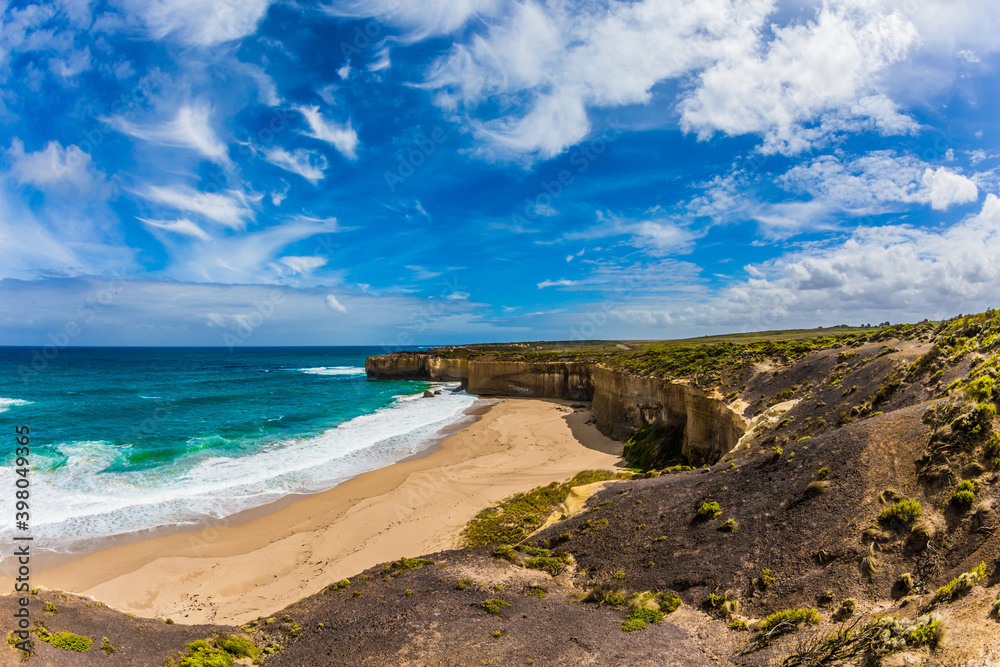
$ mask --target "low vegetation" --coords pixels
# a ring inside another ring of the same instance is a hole
[[[517,544],[541,526],[552,512],[564,501],[573,487],[600,481],[628,479],[632,477],[631,473],[615,473],[607,471],[583,471],[564,483],[553,483],[544,487],[538,487],[528,492],[513,495],[494,506],[481,511],[467,524],[462,533],[465,546],[472,547],[492,544],[507,545]]]

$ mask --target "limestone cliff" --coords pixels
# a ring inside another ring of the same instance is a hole
[[[746,429],[746,421],[722,401],[688,384],[613,370],[598,363],[583,361],[538,362],[449,357],[427,352],[396,352],[384,356],[367,358],[365,364],[368,377],[375,379],[422,379],[436,381],[459,381],[468,392],[480,395],[570,399],[593,401],[592,410],[599,429],[612,438],[624,440],[644,426],[674,426],[684,428],[683,453],[692,464],[714,463],[733,448]]]

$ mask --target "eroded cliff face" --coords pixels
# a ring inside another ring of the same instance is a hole
[[[637,376],[598,366],[593,371],[595,390],[593,396],[592,412],[601,431],[617,440],[625,440],[643,426],[662,426],[683,427],[683,441],[682,452],[692,465],[717,462],[734,447],[747,428],[746,421],[722,401],[688,384],[654,377]]]
[[[721,400],[685,383],[625,373],[588,362],[541,362],[451,358],[424,352],[396,352],[384,356],[367,358],[365,364],[368,377],[374,379],[422,379],[436,381],[458,381],[470,393],[478,395],[592,400],[592,411],[599,430],[616,440],[625,440],[644,426],[671,426],[684,428],[683,453],[692,465],[716,462],[735,446],[747,427],[745,420]]]

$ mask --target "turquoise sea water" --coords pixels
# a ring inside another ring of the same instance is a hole
[[[29,348],[0,348],[0,435],[8,441],[0,450],[0,536],[6,541],[14,532],[15,426],[28,425],[31,430],[31,530],[37,549],[66,552],[83,550],[94,539],[227,516],[292,494],[319,492],[368,470],[382,467],[426,448],[441,428],[459,419],[475,399],[449,386],[407,381],[368,381],[364,372],[364,357],[382,353],[381,348],[266,348],[229,350],[213,348],[66,348],[42,364]],[[433,398],[421,398],[427,387],[443,390]]]

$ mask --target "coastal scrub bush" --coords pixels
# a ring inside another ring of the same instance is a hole
[[[670,593],[662,594],[662,593],[657,596],[659,601],[659,606],[660,610],[667,614],[672,613],[682,605],[682,599],[675,594]]]
[[[950,498],[950,502],[958,507],[966,509],[970,507],[975,500],[976,489],[974,483],[968,480],[964,480],[957,485]]]
[[[460,579],[456,585],[456,589],[463,590],[474,583],[472,579]]]
[[[856,609],[856,601],[852,598],[847,598],[842,603],[837,614],[839,618],[847,618],[853,615]]]
[[[479,606],[482,610],[492,615],[498,615],[502,607],[509,607],[512,605],[504,600],[494,599],[488,599],[479,604]]]
[[[697,514],[698,518],[705,519],[714,518],[719,516],[723,513],[718,502],[714,501],[709,501],[704,503],[697,509]]]
[[[506,545],[499,545],[493,550],[492,555],[495,558],[506,560],[513,563],[517,560],[513,547]]]
[[[659,624],[662,620],[664,616],[664,612],[657,610],[644,607],[639,607],[632,610],[621,625],[621,629],[625,631],[635,631],[644,629],[648,623],[654,623]]]
[[[52,633],[42,626],[39,625],[36,631],[39,640],[49,644],[54,647],[81,652],[86,652],[90,650],[94,641],[88,637],[79,635],[69,632],[60,632]]]
[[[885,509],[879,514],[878,518],[880,522],[888,524],[896,524],[911,525],[921,514],[922,508],[919,502],[913,499],[904,499]]]
[[[231,636],[224,639],[220,642],[220,648],[236,658],[249,657],[253,659],[259,655],[260,650],[250,639],[236,636]]]
[[[802,608],[798,609],[790,609],[776,612],[768,616],[754,626],[754,630],[760,632],[765,632],[776,629],[780,626],[784,628],[789,632],[797,629],[803,625],[817,625],[821,621],[818,611],[813,608]]]
[[[979,581],[985,577],[985,561],[973,570],[962,574],[952,580],[947,584],[936,590],[932,603],[933,604],[940,602],[948,602],[971,590]]]
[[[622,606],[627,603],[625,596],[618,590],[606,584],[598,584],[589,590],[587,594],[583,599],[582,602],[595,602],[598,604],[607,604],[617,607]]]
[[[735,531],[738,525],[734,518],[728,518],[718,529],[725,532],[731,532]]]
[[[109,655],[115,652],[114,647],[110,641],[107,637],[103,637],[101,644],[101,649],[105,654]]]
[[[568,556],[551,557],[547,556],[541,556],[538,557],[524,559],[523,566],[530,569],[536,569],[545,571],[554,576],[558,575],[570,561]]]
[[[821,467],[817,472],[816,476],[818,480],[824,480],[829,475],[830,471],[830,467]]]
[[[632,474],[606,471],[583,471],[562,484],[555,482],[547,486],[539,487],[525,493],[517,493],[478,513],[463,529],[462,536],[465,548],[493,544],[510,545],[519,543],[542,525],[547,518],[568,496],[571,488],[600,481],[631,479]]]

